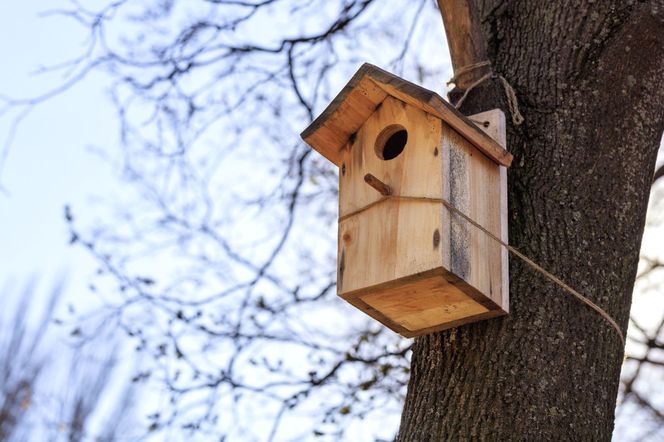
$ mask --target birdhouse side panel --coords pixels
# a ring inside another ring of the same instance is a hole
[[[505,174],[498,165],[483,154],[448,125],[443,124],[443,147],[447,174],[443,191],[446,199],[453,205],[496,236],[506,241],[506,183]],[[460,217],[446,210],[443,216],[443,231],[449,235],[450,248],[443,250],[443,260],[449,270],[479,291],[507,312],[508,308],[507,280],[508,276],[507,259],[501,245],[486,234]]]
[[[340,175],[340,216],[343,217],[362,209],[366,209],[341,221],[339,225],[339,242],[338,293],[343,294],[442,267],[442,250],[448,240],[442,233],[442,205],[394,199],[381,200],[385,197],[364,181],[365,174],[371,174],[390,187],[393,195],[424,196],[438,198],[442,197],[441,121],[418,109],[393,98],[388,97],[358,131],[353,144],[343,151]],[[389,159],[380,152],[386,131],[396,128],[407,132],[407,139],[401,152]]]

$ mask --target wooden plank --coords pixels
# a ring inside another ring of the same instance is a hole
[[[505,115],[503,111],[499,109],[494,109],[487,111],[468,116],[468,119],[474,123],[479,129],[483,131],[501,146],[501,147],[506,148],[506,124]]]
[[[506,123],[504,113],[499,109],[494,109],[469,116],[469,119],[476,123],[478,126],[502,146],[506,147]],[[500,167],[499,190],[500,188],[500,219],[501,229],[499,238],[505,243],[509,243],[508,232],[508,203],[507,180],[507,169],[504,167]],[[502,246],[501,251],[502,291],[501,307],[505,312],[509,312],[509,254],[507,249]]]
[[[355,133],[369,117],[375,108],[389,95],[407,103],[441,119],[451,126],[491,159],[501,165],[510,166],[513,156],[487,135],[436,93],[409,82],[370,64],[365,63],[319,117],[301,134],[303,140],[339,167],[341,163],[341,152]]]
[[[352,134],[356,132],[384,99],[387,95],[383,90],[379,88],[365,76],[364,72],[361,68],[330,104],[321,115],[317,117],[301,135],[305,142],[311,146],[334,164],[339,165],[340,161],[340,151],[345,146]]]
[[[378,191],[366,183],[364,177],[369,173],[390,188],[394,195],[410,195],[440,198],[442,189],[441,160],[439,148],[441,125],[440,120],[389,96],[358,132],[354,145],[343,153],[343,166],[339,178],[339,212],[342,217],[370,205],[384,197]],[[339,228],[339,266],[337,289],[340,294],[392,280],[441,266],[440,205],[398,200],[387,200],[340,222]],[[384,130],[396,125],[408,132],[407,142],[401,154],[390,160],[381,159],[375,149],[376,141]]]
[[[472,218],[470,207],[471,199],[471,191],[470,176],[472,157],[472,150],[468,150],[457,147],[454,141],[455,132],[444,126],[443,131],[443,137],[448,145],[444,150],[449,153],[449,175],[445,181],[449,188],[449,196],[448,201],[455,207]],[[471,276],[471,235],[473,227],[461,218],[448,212],[444,219],[449,221],[450,243],[449,256],[449,268],[454,274],[463,279],[469,281]]]
[[[501,308],[464,281],[441,267],[424,272],[353,292],[339,295],[345,300],[394,331],[405,337],[414,337],[482,320],[500,316],[506,314]],[[390,317],[381,311],[383,304],[388,306],[387,311],[398,317],[400,309],[399,302],[404,303],[410,314],[406,315],[404,323],[399,323],[394,317]],[[418,295],[429,301],[428,308],[417,309],[420,303],[426,304],[417,299]],[[453,314],[445,314],[446,306],[451,296],[455,305],[446,309]],[[435,295],[431,295],[432,286],[440,291]],[[440,304],[435,306],[435,297],[439,296]],[[461,310],[466,311],[467,316],[456,314]],[[386,298],[385,302],[381,304],[381,298]],[[412,327],[410,330],[405,325]]]
[[[358,297],[344,298],[349,303],[358,309],[384,325],[395,332],[403,336],[408,337],[412,334],[408,329],[393,321],[388,317],[368,304]]]
[[[394,195],[407,195],[437,197],[441,196],[442,180],[440,173],[440,159],[438,147],[441,135],[441,124],[439,120],[416,108],[389,96],[357,133],[354,143],[350,149],[345,149],[342,153],[343,168],[339,175],[339,215],[344,216],[382,198],[382,195],[364,181],[364,176],[369,173],[390,187]],[[383,160],[377,154],[375,148],[376,142],[382,131],[391,126],[400,126],[408,132],[406,145],[402,153],[392,160]]]
[[[380,204],[362,213],[342,221],[339,227],[339,268],[336,291],[340,294],[371,286],[441,266],[440,245],[435,243],[436,232],[440,229],[439,207],[434,204],[421,204],[410,202],[399,202],[392,200]]]
[[[450,164],[449,180],[445,181],[449,187],[449,201],[456,207],[498,237],[505,235],[506,219],[500,212],[506,209],[502,205],[506,187],[501,181],[501,167],[497,165],[482,155],[465,139],[449,126],[443,126],[444,152],[449,150]],[[450,245],[449,269],[456,275],[464,280],[502,307],[507,306],[504,297],[507,293],[504,281],[507,274],[507,263],[504,259],[502,247],[480,230],[471,226],[459,216],[447,213],[443,218],[443,223],[449,223]]]
[[[498,317],[503,316],[505,313],[499,310],[490,310],[486,312],[461,319],[444,323],[432,327],[416,330],[418,331],[399,333],[406,338],[413,338],[426,335],[432,333],[451,329],[481,321]]]
[[[418,281],[407,286],[365,295],[360,299],[406,329],[411,332],[476,315],[487,312],[489,309],[477,302],[441,277],[436,277]]]

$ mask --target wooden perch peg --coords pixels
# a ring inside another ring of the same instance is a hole
[[[368,172],[364,177],[364,181],[382,195],[384,196],[388,196],[392,194],[391,188],[386,184],[381,181],[373,175]]]

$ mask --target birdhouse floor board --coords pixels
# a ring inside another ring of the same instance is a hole
[[[362,297],[363,301],[392,319],[410,332],[438,325],[442,322],[447,322],[487,312],[487,308],[478,303],[458,289],[441,278],[437,278],[419,283],[420,287],[406,287],[381,293],[370,294]]]
[[[441,267],[397,280],[345,294],[339,296],[404,337],[412,337],[506,314],[498,305],[465,282]]]

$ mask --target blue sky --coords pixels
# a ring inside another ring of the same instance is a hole
[[[21,122],[9,146],[0,171],[0,214],[2,218],[0,233],[0,258],[3,279],[12,278],[19,282],[32,275],[41,275],[48,281],[63,273],[68,275],[70,291],[80,291],[85,281],[85,276],[95,267],[82,250],[68,246],[68,235],[63,216],[63,205],[72,204],[75,208],[90,207],[92,194],[106,195],[116,188],[110,165],[92,150],[93,146],[103,148],[117,144],[116,117],[104,91],[104,78],[96,73],[65,93],[36,106]],[[44,10],[44,2],[1,2],[0,7],[0,27],[3,31],[0,41],[0,57],[5,60],[4,69],[0,69],[0,94],[19,99],[31,97],[48,91],[62,77],[35,73],[38,67],[54,64],[74,55],[83,38],[80,27],[72,26],[61,17],[38,17],[38,13]],[[0,117],[0,136],[4,147],[14,119],[22,109],[16,109]]]

